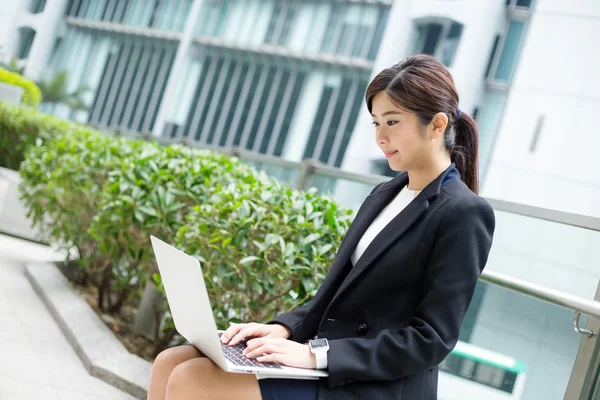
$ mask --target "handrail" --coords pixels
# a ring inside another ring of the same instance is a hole
[[[367,174],[362,174],[346,171],[320,163],[314,160],[311,160],[314,168],[314,175],[317,175],[348,180],[349,180],[361,183],[375,185],[390,180],[391,178],[383,175]]]
[[[308,159],[303,162],[290,161],[274,156],[258,153],[237,147],[227,148],[201,144],[189,138],[170,139],[163,137],[150,137],[144,134],[145,138],[151,139],[165,145],[177,143],[200,149],[204,149],[227,154],[251,161],[268,163],[287,168],[296,168],[300,171],[308,168],[309,174],[303,178],[308,179],[310,175],[317,175],[348,180],[365,184],[374,185],[392,179],[383,175],[354,173],[329,166],[313,159]],[[600,231],[600,218],[575,214],[534,206],[485,197],[495,210],[501,211],[582,228],[596,231]],[[131,133],[139,138],[139,134]]]
[[[392,179],[390,177],[379,175],[367,175],[355,173],[328,166],[314,159],[306,159],[302,163],[285,160],[273,156],[261,154],[237,147],[227,148],[204,145],[187,138],[172,139],[161,137],[150,138],[162,144],[172,144],[177,143],[224,153],[244,159],[290,168],[298,168],[301,174],[317,175],[350,180],[367,184],[375,184]],[[484,270],[480,278],[483,281],[560,306],[600,319],[600,302],[576,296],[492,271]],[[495,210],[502,211],[597,231],[600,231],[600,218],[585,216],[516,203],[496,199],[486,198]],[[305,181],[307,176],[298,178]],[[143,137],[149,138],[147,134]]]
[[[579,227],[596,231],[600,231],[600,218],[559,211],[545,208],[500,200],[486,197],[486,199],[495,210],[502,211],[543,220]]]
[[[574,311],[578,311],[584,314],[600,319],[600,302],[573,295],[522,280],[492,271],[484,270],[480,278],[483,281],[524,294],[526,295],[558,305]]]

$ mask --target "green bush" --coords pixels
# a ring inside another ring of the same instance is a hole
[[[3,68],[0,68],[0,81],[7,84],[20,87],[24,89],[22,99],[22,103],[28,106],[37,107],[42,99],[41,89],[32,81],[15,72],[12,72]]]
[[[223,185],[208,201],[195,207],[176,237],[178,247],[202,260],[207,288],[212,301],[214,314],[219,327],[225,329],[230,322],[253,321],[264,321],[283,311],[289,311],[312,299],[325,276],[335,256],[335,252],[351,221],[352,211],[341,207],[330,198],[317,195],[314,191],[300,192],[281,185],[273,179],[259,176],[251,171],[247,179]]]
[[[207,151],[195,150],[178,145],[163,147],[155,143],[106,136],[78,125],[67,124],[48,128],[53,134],[42,134],[28,150],[20,168],[22,197],[32,219],[48,241],[60,244],[64,249],[76,249],[84,283],[93,286],[98,294],[98,304],[103,309],[117,314],[124,305],[138,305],[145,283],[151,278],[161,287],[149,239],[150,234],[159,237],[202,261],[206,282],[219,328],[225,328],[230,322],[267,320],[280,312],[290,310],[309,301],[324,278],[353,216],[353,212],[340,206],[331,198],[317,195],[314,190],[302,192],[287,187],[233,158]],[[178,340],[165,299],[156,309],[157,328],[154,354]],[[42,121],[35,121],[40,132],[47,131]],[[12,109],[19,116],[23,111]]]
[[[82,128],[39,141],[30,148],[20,169],[22,181],[20,187],[21,195],[30,217],[46,241],[59,244],[68,250],[74,247],[77,251],[77,260],[83,269],[83,279],[91,278],[92,284],[102,287],[110,278],[110,270],[107,258],[98,248],[98,243],[87,230],[98,212],[109,173],[116,168],[128,153],[136,152],[143,143],[111,138],[89,130]]]
[[[41,113],[37,110],[15,106],[0,101],[0,150],[0,166],[18,171],[20,165],[24,158],[24,153],[30,146],[34,144],[39,137],[48,138],[58,133],[62,133],[84,128],[76,124],[59,119],[53,116]]]

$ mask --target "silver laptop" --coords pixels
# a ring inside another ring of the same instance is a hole
[[[221,343],[219,339],[223,331],[218,331],[205,285],[203,275],[199,261],[151,235],[151,240],[163,284],[176,329],[186,339],[216,364],[226,371],[236,373],[250,373],[276,377],[308,379],[314,379],[327,376],[327,371],[287,367],[277,363],[261,363],[242,354],[245,347],[244,343],[233,346]]]

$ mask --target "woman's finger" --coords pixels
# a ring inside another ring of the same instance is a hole
[[[248,351],[248,349],[245,350],[245,355],[249,358],[254,358],[266,354],[285,353],[285,349],[282,348],[273,344],[265,344],[255,349]]]
[[[235,335],[242,329],[247,325],[245,324],[233,324],[222,334],[221,338],[221,342],[224,343],[228,343],[233,336]]]
[[[257,357],[257,361],[262,362],[275,362],[283,364],[285,364],[284,359],[285,361],[285,354],[279,353],[271,353],[273,354],[268,354],[263,356]]]
[[[241,329],[233,336],[231,342],[228,344],[232,346],[235,345],[241,341],[245,340],[247,338],[255,336],[257,333],[257,328],[254,326],[248,325],[246,325]]]

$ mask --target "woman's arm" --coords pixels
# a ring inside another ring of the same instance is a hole
[[[331,340],[328,354],[329,388],[356,381],[373,380],[393,380],[438,366],[454,347],[458,339],[461,326],[474,292],[476,283],[487,261],[495,226],[494,211],[486,201],[478,197],[465,200],[461,199],[448,209],[440,223],[426,271],[424,296],[406,328],[382,330],[375,339],[355,338]]]
[[[308,311],[310,304],[310,302],[292,311],[280,314],[272,320],[266,324],[274,324],[274,323],[282,325],[290,331],[290,335],[287,339],[293,340],[294,336],[301,324]]]

